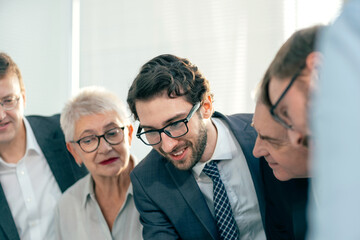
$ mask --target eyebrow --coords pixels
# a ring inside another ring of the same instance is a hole
[[[259,137],[263,140],[273,142],[281,142],[281,140],[277,138],[275,138],[268,136],[260,134],[255,127],[254,122],[252,122],[251,125],[255,130]]]
[[[104,130],[108,128],[113,126],[114,127],[120,127],[117,123],[113,122],[111,122],[107,124],[103,127]]]
[[[258,134],[259,136],[262,140],[271,141],[280,141],[280,139],[274,138],[269,136],[263,135],[262,136],[259,132]]]
[[[92,135],[94,135],[95,134],[93,130],[87,129],[82,132],[81,133],[78,138],[86,137],[87,132],[88,133]]]
[[[87,129],[82,132],[81,133],[79,137],[82,137],[84,134],[89,133],[92,135],[95,135],[95,131],[91,129]],[[111,122],[107,124],[103,127],[104,132],[105,131],[107,130],[104,130],[112,126],[117,127],[119,127],[118,124],[114,123],[116,122]]]
[[[12,97],[17,97],[17,95],[13,93],[9,93],[11,94],[8,94],[0,98],[0,99],[4,99]]]
[[[174,120],[179,120],[184,119],[179,117],[181,117],[185,114],[184,113],[180,113],[170,118],[165,121],[164,121],[162,125],[165,126],[166,126],[171,123],[174,122],[176,121]],[[142,125],[141,124],[140,122],[140,127],[143,128],[154,129],[158,129],[153,127],[152,126]]]

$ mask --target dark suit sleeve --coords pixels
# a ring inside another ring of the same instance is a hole
[[[130,175],[133,186],[134,200],[135,204],[140,214],[140,221],[143,226],[143,236],[144,240],[152,239],[157,240],[167,240],[180,239],[174,227],[168,218],[150,198],[144,189],[141,183],[134,172]]]
[[[265,161],[262,157],[260,160],[262,173],[263,174],[266,208],[266,215],[265,219],[266,225],[265,230],[267,233],[267,240],[291,240],[295,239],[293,235],[291,208],[287,192],[288,185],[291,183],[287,182],[281,182],[275,178],[272,170]]]

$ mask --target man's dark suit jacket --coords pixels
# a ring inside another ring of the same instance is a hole
[[[70,153],[67,151],[63,133],[60,127],[59,118],[59,114],[50,117],[34,116],[28,116],[27,119],[29,122],[40,147],[61,190],[63,192],[80,178],[86,175],[87,171],[85,168],[79,168],[76,164]],[[0,184],[0,240],[20,240],[11,212],[2,188]]]
[[[301,179],[293,179],[288,181],[282,182],[276,179],[275,178],[272,170],[268,166],[265,160],[261,160],[261,167],[264,180],[264,184],[266,208],[266,224],[267,240],[304,240],[306,235],[307,227],[307,219],[306,212],[307,214],[308,191],[308,183],[309,179],[305,178]]]
[[[175,239],[212,240],[219,239],[219,234],[217,230],[216,223],[198,186],[196,181],[193,176],[191,170],[185,171],[179,170],[154,150],[152,150],[138,165],[131,173],[131,179],[133,186],[135,204],[140,213],[140,220],[144,227],[143,232],[144,239],[168,240]],[[264,228],[266,233],[265,220],[265,212],[264,187],[260,164],[260,160],[254,157],[252,153],[256,137],[256,133],[250,125],[252,118],[252,114],[238,114],[230,116],[225,116],[215,111],[213,118],[219,118],[227,123],[239,143],[246,158],[254,185],[258,200]],[[276,178],[267,178],[271,180]]]

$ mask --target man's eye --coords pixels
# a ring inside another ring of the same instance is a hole
[[[146,136],[149,136],[150,137],[159,135],[159,132],[157,131],[145,131]]]
[[[281,109],[280,111],[280,115],[285,116],[283,117],[288,117],[288,114],[286,109]]]
[[[6,106],[11,106],[15,103],[15,99],[11,98],[10,99],[8,98],[9,99],[4,99],[2,100],[2,104],[4,104]]]
[[[185,125],[185,124],[183,120],[179,120],[181,121],[177,121],[173,123],[167,127],[167,130],[171,131],[181,129],[186,126]]]
[[[279,149],[282,145],[278,143],[274,142],[269,142],[273,148],[274,146],[275,149]]]

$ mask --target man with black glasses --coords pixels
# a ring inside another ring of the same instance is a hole
[[[252,152],[256,135],[250,125],[252,114],[238,114],[227,117],[213,110],[213,99],[208,81],[193,64],[186,59],[170,55],[161,55],[149,61],[143,66],[129,89],[127,101],[134,116],[140,123],[136,136],[146,144],[154,148],[131,173],[135,203],[140,213],[140,220],[144,227],[143,234],[144,239],[195,239],[199,240],[222,239],[266,239],[265,211],[262,177],[260,175],[260,160],[253,157]]]
[[[9,239],[13,240],[20,239],[25,240],[54,239],[54,212],[57,201],[63,192],[77,180],[86,174],[86,170],[77,166],[66,149],[64,137],[60,128],[59,115],[50,117],[32,116],[24,117],[25,98],[25,88],[19,68],[8,55],[0,52],[0,184],[0,240]]]
[[[323,26],[314,26],[308,28],[302,29],[294,33],[283,45],[278,52],[268,68],[261,84],[260,98],[267,108],[273,119],[279,123],[287,130],[287,134],[292,144],[296,149],[293,150],[293,157],[290,159],[284,151],[284,147],[278,148],[273,151],[279,159],[287,157],[289,160],[282,162],[287,165],[283,172],[287,174],[287,180],[292,179],[289,183],[291,187],[287,192],[289,198],[288,203],[293,215],[295,239],[304,239],[306,235],[307,225],[307,204],[310,199],[315,202],[317,194],[313,191],[311,183],[309,186],[309,196],[307,191],[310,174],[310,166],[308,154],[308,146],[311,133],[308,128],[307,118],[307,114],[309,102],[309,94],[311,83],[317,75],[317,68],[321,59],[321,53],[315,50],[315,46],[318,34],[322,30]],[[258,157],[263,156],[269,160],[268,152],[259,152],[255,147],[254,151]],[[276,202],[277,200],[275,195],[268,194],[267,202]],[[280,165],[272,165],[273,170],[275,175],[278,175]],[[270,131],[274,134],[275,128],[271,128],[266,131]],[[258,118],[258,122],[265,121],[264,116],[262,120]],[[296,154],[299,152],[303,152],[303,154]],[[280,129],[275,134],[279,134]]]
[[[263,83],[264,93],[267,94],[268,103],[271,107],[270,112],[274,119],[288,129],[289,138],[294,145],[302,145],[307,147],[309,138],[311,134],[307,122],[308,119],[307,114],[309,102],[309,90],[311,86],[311,82],[317,77],[317,69],[320,63],[321,58],[321,54],[315,50],[316,39],[323,26],[315,26],[303,29],[296,32],[288,39],[280,49],[268,69],[269,74],[267,79],[264,79]]]

